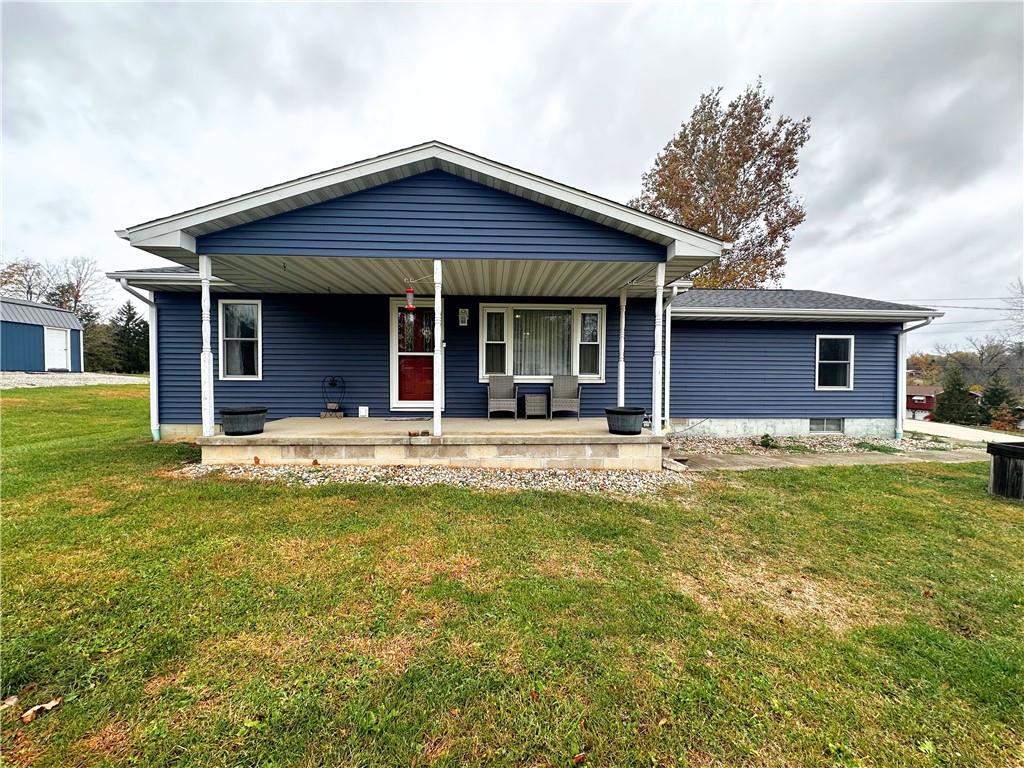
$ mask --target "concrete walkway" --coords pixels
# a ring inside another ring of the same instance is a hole
[[[968,442],[982,443],[997,442],[1005,442],[1024,439],[1011,434],[1001,434],[997,432],[959,425],[935,422],[912,420],[907,420],[904,424],[904,432],[913,432]]]
[[[685,457],[688,469],[699,471],[726,470],[733,471],[780,468],[801,468],[827,466],[847,466],[889,464],[903,464],[924,462],[955,463],[986,461],[988,457],[986,451],[976,448],[963,448],[949,451],[923,450],[891,454],[875,452],[788,454],[765,456],[730,454],[693,454]]]

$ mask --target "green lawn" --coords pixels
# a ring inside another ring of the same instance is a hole
[[[126,387],[10,391],[3,396],[3,694],[21,697],[3,716],[4,763],[48,765],[572,765],[574,754],[597,766],[1018,765],[1024,756],[1024,509],[985,496],[985,466],[928,464],[740,473],[707,477],[687,489],[644,502],[548,493],[490,494],[445,486],[424,490],[338,485],[313,488],[169,477],[166,471],[197,456],[194,447],[148,443],[146,389]],[[17,721],[21,710],[59,695],[65,703],[27,726]]]

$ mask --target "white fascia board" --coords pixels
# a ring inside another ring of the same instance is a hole
[[[366,178],[371,180],[367,187],[386,182],[373,181],[373,176],[418,163],[429,168],[456,168],[526,190],[671,241],[674,248],[682,252],[713,257],[720,255],[723,244],[716,239],[640,212],[626,206],[437,142],[423,144],[279,184],[184,212],[127,228],[126,232],[131,245],[146,248],[163,236],[247,212],[254,208],[302,196],[327,187]]]
[[[188,274],[174,273],[162,274],[126,271],[104,273],[106,277],[115,281],[127,280],[128,284],[134,287],[148,289],[155,287],[198,287],[202,284],[199,274]],[[211,277],[210,282],[212,286],[227,287],[236,287],[231,283],[216,277]]]
[[[892,310],[848,310],[826,309],[789,309],[673,307],[672,314],[674,318],[711,319],[780,320],[806,320],[900,322],[911,320],[942,317],[944,313],[931,310],[908,310],[904,311]]]

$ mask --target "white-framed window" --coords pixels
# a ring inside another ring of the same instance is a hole
[[[809,429],[810,433],[829,433],[842,434],[844,431],[844,418],[835,418],[827,417],[825,418],[811,418],[809,421]]]
[[[218,303],[219,373],[220,380],[260,380],[262,376],[262,301],[254,299],[221,299]]]
[[[816,366],[815,389],[820,390],[852,390],[854,385],[854,335],[816,335]]]
[[[480,306],[480,382],[486,382],[491,374],[512,374],[517,382],[548,382],[555,374],[576,374],[582,382],[603,383],[605,375],[605,307],[555,304],[486,304]]]

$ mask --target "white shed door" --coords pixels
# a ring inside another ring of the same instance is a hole
[[[45,328],[44,342],[45,352],[45,366],[46,370],[55,369],[70,369],[69,332],[65,329]]]

